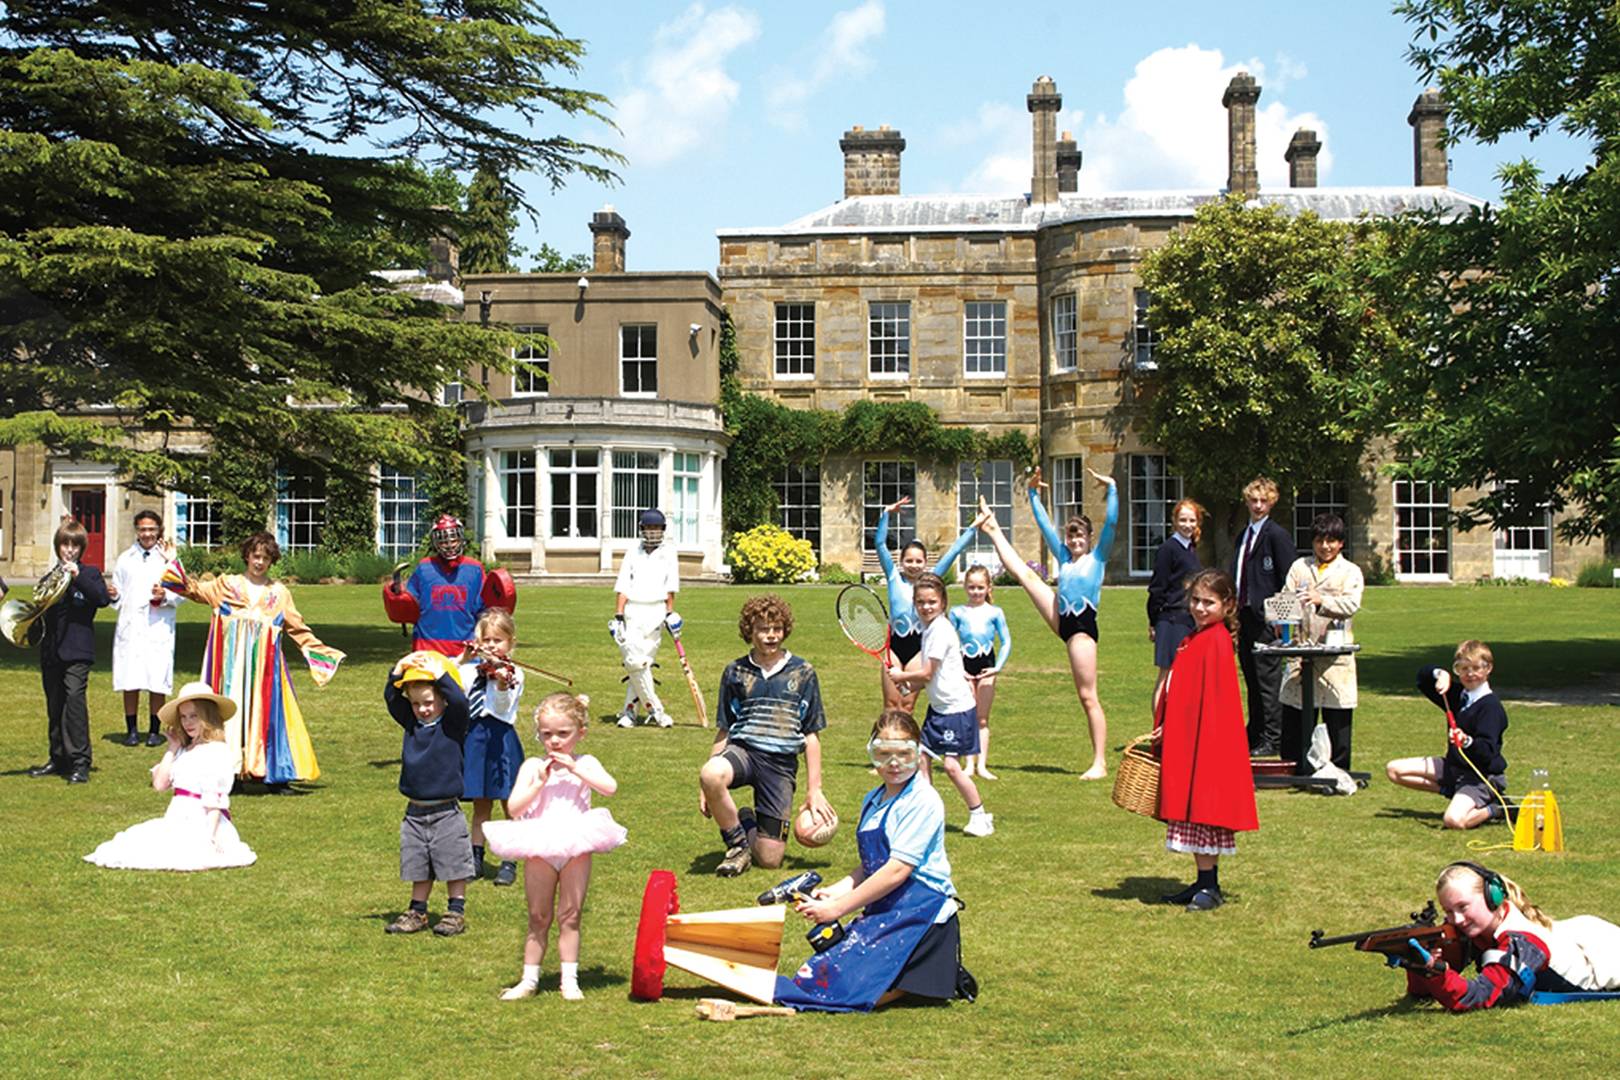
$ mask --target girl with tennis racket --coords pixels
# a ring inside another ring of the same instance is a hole
[[[1113,479],[1088,469],[1095,481],[1107,490],[1104,525],[1094,545],[1091,519],[1079,514],[1067,520],[1064,537],[1060,539],[1047,515],[1040,496],[1041,470],[1036,466],[1029,479],[1028,493],[1034,518],[1059,565],[1056,589],[1018,555],[1003,533],[992,512],[981,502],[981,512],[975,523],[992,542],[1004,568],[1018,579],[1046,623],[1064,641],[1077,693],[1086,714],[1094,759],[1081,780],[1101,779],[1107,775],[1104,751],[1107,736],[1105,715],[1097,694],[1097,604],[1118,517],[1117,488]]]
[[[920,541],[913,539],[901,547],[898,567],[889,552],[887,544],[890,516],[912,502],[909,496],[905,496],[884,507],[878,519],[874,542],[887,587],[890,633],[888,648],[898,666],[904,671],[913,672],[920,670],[923,626],[914,606],[912,591],[916,579],[925,572],[941,575],[975,538],[976,529],[971,526],[962,533],[948,551],[930,569],[926,548]],[[919,686],[908,690],[896,686],[885,669],[881,676],[885,708],[901,708],[913,712]]]

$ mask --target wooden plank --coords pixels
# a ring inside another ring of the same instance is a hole
[[[777,977],[774,968],[766,968],[747,963],[739,963],[706,953],[665,945],[664,956],[666,963],[763,1004],[772,1004]]]

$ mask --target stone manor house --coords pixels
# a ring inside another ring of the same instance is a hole
[[[1261,191],[1255,154],[1256,81],[1242,73],[1227,85],[1228,175],[1225,189],[1078,194],[1082,154],[1072,137],[1055,129],[1062,98],[1052,79],[1038,78],[1027,97],[1032,142],[1030,191],[1003,196],[903,194],[903,134],[886,126],[843,133],[844,197],[778,227],[720,227],[718,271],[637,272],[627,268],[628,224],[609,206],[592,217],[593,267],[584,274],[457,275],[453,250],[435,252],[436,274],[400,285],[446,301],[460,318],[540,329],[555,343],[550,353],[521,356],[516,375],[469,371],[490,399],[447,385],[441,401],[464,412],[473,527],[485,550],[520,575],[603,578],[634,541],[637,509],[660,505],[688,578],[718,577],[724,565],[720,520],[722,462],[731,448],[718,410],[720,325],[726,313],[735,324],[744,388],[798,408],[837,410],[857,400],[925,402],[945,422],[1039,440],[1054,521],[1080,510],[1100,520],[1103,501],[1086,468],[1117,479],[1123,507],[1108,579],[1118,584],[1146,578],[1182,481],[1133,423],[1134,377],[1154,367],[1149,296],[1136,274],[1141,259],[1202,204],[1231,194],[1339,220],[1429,206],[1463,212],[1479,201],[1449,187],[1441,135],[1446,109],[1433,90],[1418,96],[1408,117],[1414,147],[1411,184],[1371,188],[1319,188],[1316,133],[1300,129],[1288,145],[1289,187]],[[877,510],[905,494],[913,501],[891,529],[891,545],[919,536],[933,552],[948,545],[985,497],[1022,553],[1042,552],[1014,462],[993,460],[948,466],[898,455],[794,463],[777,479],[781,525],[814,544],[821,561],[870,567]],[[1388,479],[1368,459],[1361,474],[1283,496],[1302,550],[1308,550],[1310,518],[1328,508],[1346,516],[1350,557],[1414,582],[1573,575],[1602,548],[1558,541],[1549,518],[1521,529],[1455,531],[1445,516],[1476,493]],[[157,501],[127,492],[103,467],[53,458],[36,446],[0,450],[0,575],[23,580],[44,570],[57,517],[79,515],[110,558],[130,542],[132,510],[155,503],[182,541],[224,543],[207,499],[174,492]],[[378,474],[378,549],[411,551],[430,512],[410,477]],[[320,477],[283,477],[271,524],[285,548],[317,547],[325,511]],[[989,560],[987,544],[966,557]]]

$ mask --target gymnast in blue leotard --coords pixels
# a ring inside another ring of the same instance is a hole
[[[922,624],[912,600],[913,583],[924,571],[943,575],[948,567],[976,536],[976,529],[970,525],[933,567],[928,565],[926,548],[920,541],[913,539],[900,548],[898,567],[887,546],[890,515],[912,502],[908,495],[883,508],[877,523],[874,544],[885,577],[891,633],[889,648],[894,659],[904,670],[921,670],[920,654],[922,635]],[[912,709],[919,687],[908,692],[896,687],[884,670],[882,679],[885,707]]]
[[[989,570],[983,564],[969,567],[963,577],[964,588],[969,602],[952,608],[949,615],[961,642],[964,670],[974,691],[979,737],[979,754],[964,756],[960,764],[964,772],[988,780],[997,779],[988,769],[989,719],[994,700],[997,673],[1002,670],[1010,657],[1012,646],[1012,635],[1001,608],[992,603],[992,582]]]
[[[1055,589],[1021,558],[1003,534],[992,513],[984,505],[975,523],[991,540],[1004,567],[1016,576],[1047,624],[1065,643],[1078,696],[1085,713],[1093,748],[1093,763],[1080,777],[1084,780],[1100,779],[1108,775],[1103,751],[1106,744],[1106,719],[1096,692],[1097,608],[1102,583],[1118,517],[1117,488],[1113,479],[1088,469],[1095,481],[1106,489],[1105,521],[1094,545],[1091,520],[1081,514],[1070,518],[1060,539],[1043,507],[1039,490],[1044,487],[1038,466],[1030,476],[1028,491],[1034,518],[1058,563],[1058,581]]]

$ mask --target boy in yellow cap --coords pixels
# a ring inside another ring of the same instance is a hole
[[[448,911],[432,928],[435,935],[450,936],[463,933],[466,884],[475,873],[470,835],[459,801],[463,791],[463,744],[468,730],[469,710],[456,665],[437,652],[417,651],[400,658],[385,683],[384,699],[390,714],[404,730],[399,790],[408,799],[400,834],[400,878],[413,884],[409,908],[385,928],[387,933],[408,934],[428,928],[427,902],[435,879],[448,882]]]

